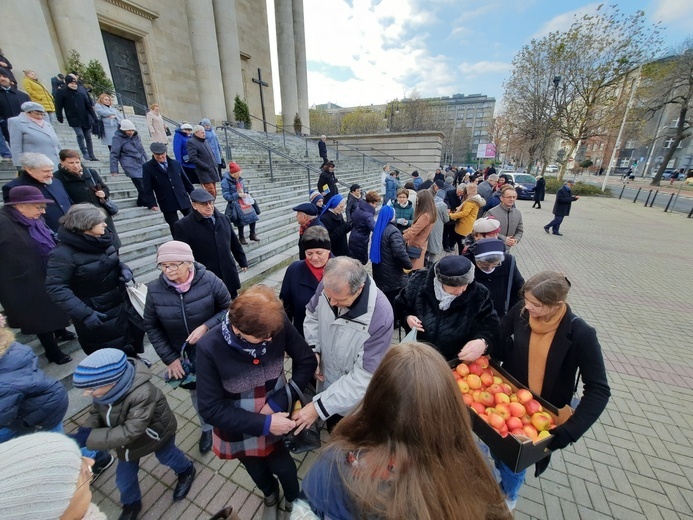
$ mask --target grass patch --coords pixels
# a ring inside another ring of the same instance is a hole
[[[578,181],[573,186],[571,190],[573,195],[580,196],[600,196],[611,197],[613,194],[608,186],[603,193],[600,187]],[[546,185],[546,192],[554,194],[564,185],[564,181],[560,181],[555,177],[545,177]]]

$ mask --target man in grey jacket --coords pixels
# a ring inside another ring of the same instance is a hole
[[[489,201],[492,195],[493,191],[495,187],[498,184],[499,176],[494,173],[489,175],[485,181],[479,183],[478,188],[478,194],[487,201]]]
[[[521,212],[514,206],[517,199],[517,193],[513,186],[508,185],[501,188],[500,204],[487,211],[485,217],[492,216],[501,223],[499,239],[503,240],[506,246],[506,252],[521,240],[523,233],[523,224]]]
[[[311,425],[319,418],[326,421],[329,430],[361,401],[373,374],[390,346],[394,321],[392,308],[384,293],[380,291],[359,261],[348,257],[337,257],[329,260],[325,267],[323,278],[313,297],[307,305],[304,326],[305,339],[314,350],[318,359],[318,368],[315,375],[318,393],[309,404],[305,406],[292,417],[296,422],[299,431]]]

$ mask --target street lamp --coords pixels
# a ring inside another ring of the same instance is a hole
[[[544,151],[549,128],[550,124],[551,116],[552,109],[557,97],[557,91],[559,84],[562,79],[560,75],[556,75],[553,79],[553,84],[554,88],[553,93],[550,104],[548,108],[548,114],[541,146],[540,158],[542,162],[542,174],[547,162],[544,159]]]

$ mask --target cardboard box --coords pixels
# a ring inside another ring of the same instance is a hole
[[[547,447],[551,440],[551,436],[535,443],[527,437],[521,439],[509,434],[503,439],[493,428],[477,415],[471,408],[472,428],[474,432],[489,448],[492,453],[514,471],[519,472],[551,454]],[[526,387],[521,384],[508,373],[494,360],[490,360],[490,367],[496,376],[500,377],[513,388],[513,392]],[[548,402],[532,392],[536,400],[540,402],[545,411],[549,413],[557,419],[558,410]],[[461,363],[457,359],[449,362],[452,369]]]

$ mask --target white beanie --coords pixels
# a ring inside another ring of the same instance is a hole
[[[120,130],[124,131],[131,130],[136,130],[136,128],[133,122],[127,119],[123,119],[120,123]]]
[[[64,513],[76,491],[82,465],[82,456],[79,448],[75,442],[63,434],[42,432],[21,436],[0,444],[0,459],[2,466],[0,473],[0,518],[18,520],[56,520]]]

